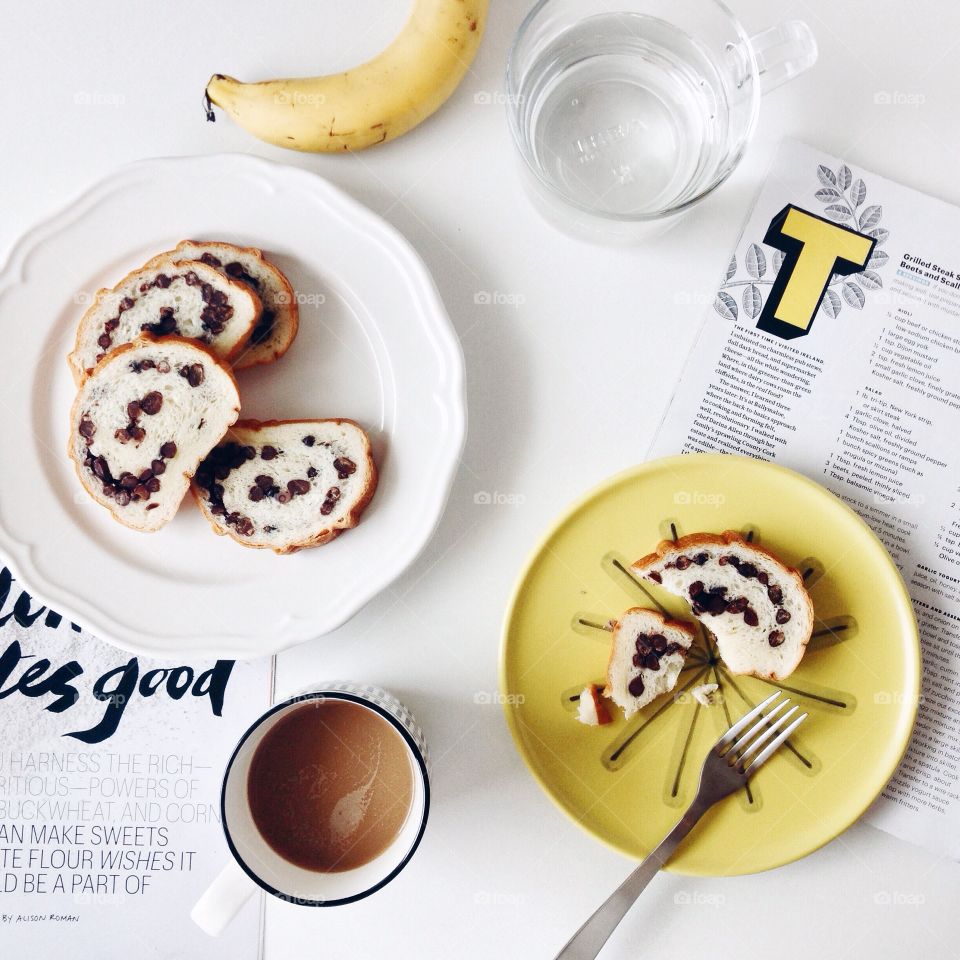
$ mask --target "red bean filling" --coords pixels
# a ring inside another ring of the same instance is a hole
[[[182,281],[191,286],[200,286],[204,307],[201,313],[201,327],[212,336],[221,334],[234,312],[226,293],[201,280],[193,270],[184,274],[171,277],[163,273],[158,274],[153,281],[142,283],[139,287],[139,293],[145,293],[152,288],[167,289],[174,282]],[[140,329],[158,336],[165,336],[179,332],[173,307],[161,307],[157,321],[142,324]],[[119,325],[121,314],[134,306],[136,301],[130,297],[125,297],[120,303],[117,316],[106,321],[103,332],[98,338],[98,345],[106,352],[113,344],[112,334]],[[98,362],[106,354],[99,354],[96,358]]]
[[[296,479],[288,481],[285,491],[275,484],[272,478],[266,475],[258,475],[253,486],[248,490],[248,498],[254,502],[259,502],[266,497],[276,498],[281,503],[286,503],[298,496],[308,493],[311,488],[311,484],[308,480]]]
[[[121,314],[134,306],[135,300],[129,297],[124,297],[121,301],[118,310],[117,316],[104,322],[104,331],[98,338],[98,344],[105,352],[112,344],[112,338],[110,335],[119,325],[119,319]],[[106,355],[102,353],[96,357],[97,362]]]
[[[691,600],[693,612],[699,615],[706,613],[715,616],[727,611],[728,603],[725,597],[727,590],[726,586],[718,586],[705,590],[703,581],[696,581],[689,586],[688,590]]]
[[[140,403],[140,408],[145,415],[154,416],[160,412],[163,404],[163,395],[158,391],[151,391],[143,397]]]
[[[252,332],[250,338],[250,344],[257,345],[267,342],[271,337],[274,330],[276,318],[275,312],[269,308],[264,308],[259,319]]]
[[[166,466],[165,461],[173,458],[177,451],[177,444],[171,440],[161,445],[157,458],[152,460],[149,468],[141,471],[139,476],[125,471],[115,480],[104,456],[94,456],[90,448],[93,444],[96,428],[88,414],[84,414],[77,429],[88,449],[84,463],[102,483],[104,495],[114,498],[119,505],[125,506],[132,501],[149,500],[151,495],[160,491],[159,476],[165,472]],[[115,438],[122,443],[133,441],[138,444],[145,439],[146,431],[138,424],[142,414],[153,416],[160,412],[163,404],[163,395],[158,391],[150,391],[142,399],[130,401],[127,406],[128,425],[115,432]],[[168,373],[171,365],[165,360],[155,361],[149,358],[130,363],[130,369],[134,372],[155,368],[161,373]],[[154,504],[148,510],[158,506]]]
[[[705,589],[703,581],[692,582],[688,589],[693,613],[699,616],[706,614],[717,616],[723,613],[742,614],[747,626],[756,627],[759,623],[759,617],[746,598],[742,596],[727,599],[727,587],[721,586]],[[776,606],[775,619],[777,624],[782,625],[790,621],[791,613],[783,607],[783,592],[781,587],[769,584],[769,575],[751,563],[731,554],[718,556],[719,566],[732,565],[744,579],[756,579],[767,588],[767,595],[771,603]],[[664,568],[688,569],[692,562],[702,567],[709,558],[707,553],[701,552],[691,557],[682,554],[674,560],[664,564]],[[785,641],[783,631],[776,630],[769,633],[768,640],[771,647],[777,647]],[[662,577],[658,571],[651,571],[646,577],[657,583],[662,583]]]
[[[258,280],[246,272],[242,264],[236,261],[227,264],[224,268],[224,272],[232,279],[246,284],[252,287],[256,290],[259,290],[260,285]]]
[[[684,649],[681,644],[668,641],[664,635],[639,633],[635,641],[635,652],[632,658],[633,666],[642,670],[659,671],[661,658],[677,653]],[[628,683],[628,691],[631,696],[638,697],[644,692],[643,676],[638,672]]]
[[[229,442],[214,449],[198,468],[195,478],[198,485],[205,491],[211,514],[223,517],[226,524],[235,526],[242,535],[249,536],[255,531],[252,521],[238,512],[228,512],[223,502],[224,488],[221,482],[229,473],[258,454],[253,446],[242,446],[234,442]],[[274,478],[266,474],[257,475],[252,486],[248,489],[247,496],[251,502],[258,503],[267,498],[276,499],[277,503],[287,504],[296,497],[309,493],[312,488],[311,480],[318,475],[317,468],[309,466],[306,479],[295,478],[287,482],[285,489],[281,488]],[[327,516],[332,513],[341,496],[341,488],[334,486],[327,490],[320,508],[321,515]],[[347,477],[356,470],[356,465],[347,458],[337,458],[333,464],[341,478]],[[259,457],[268,463],[284,453],[269,443],[261,448]],[[302,440],[308,446],[313,446],[317,439],[309,435]],[[277,528],[269,525],[262,528],[265,533],[275,532]]]
[[[187,380],[189,385],[193,388],[199,387],[203,382],[205,378],[204,367],[200,362],[188,365],[184,365],[179,368],[179,375]]]
[[[158,457],[151,461],[150,468],[141,471],[139,475],[124,471],[115,479],[104,456],[95,456],[90,448],[96,431],[95,425],[85,413],[81,419],[78,430],[87,446],[84,464],[103,485],[104,496],[112,497],[119,506],[126,506],[132,501],[136,502],[149,500],[152,494],[159,493],[161,486],[159,476],[165,472],[166,466],[165,461],[177,456],[177,444],[172,441],[167,441],[160,447]],[[159,504],[149,504],[146,509],[154,509]]]
[[[274,330],[276,318],[275,310],[264,307],[260,317],[250,336],[250,344],[259,345],[269,340]],[[261,291],[258,279],[248,274],[239,262],[231,262],[226,265],[224,271],[231,279],[242,282],[253,288],[257,292]]]
[[[332,512],[341,495],[341,491],[338,487],[334,486],[327,491],[325,499],[320,509],[322,515],[327,516]]]
[[[231,441],[214,448],[197,469],[195,479],[199,487],[205,491],[211,514],[222,517],[227,525],[233,526],[241,536],[250,536],[256,531],[252,520],[236,511],[228,512],[223,502],[224,488],[220,481],[226,479],[230,472],[256,456],[255,447],[248,445],[242,445]],[[270,478],[263,478],[271,483]]]
[[[178,333],[179,329],[176,322],[174,310],[172,307],[162,307],[160,310],[158,320],[152,323],[146,323],[142,324],[140,329],[151,333],[157,336],[165,336]]]
[[[198,469],[196,479],[199,486],[205,490],[212,515],[224,517],[224,523],[235,526],[240,535],[249,536],[256,531],[251,519],[237,512],[228,512],[223,502],[224,489],[221,481],[245,462],[256,457],[256,448],[231,442],[215,448]],[[313,487],[309,479],[294,478],[286,483],[286,488],[282,489],[270,475],[259,474],[246,494],[251,502],[257,503],[266,498],[272,498],[285,505],[296,497],[308,494]],[[333,487],[328,490],[320,512],[325,515],[330,513],[340,496],[339,488]],[[269,462],[283,452],[271,445],[265,445],[260,452],[260,458]],[[311,479],[317,476],[317,470],[311,466],[306,473]],[[276,527],[264,527],[264,532],[274,532]]]
[[[265,308],[251,334],[250,342],[255,345],[268,341],[275,326],[275,314],[273,310]],[[239,262],[231,262],[222,269],[231,279],[243,282],[259,293],[260,283],[256,278],[247,273]],[[222,267],[222,262],[216,257],[208,252],[204,252],[199,259],[207,265],[217,268]]]
[[[225,291],[218,290],[207,283],[202,283],[201,288],[201,295],[206,305],[201,313],[201,324],[204,330],[215,336],[223,332],[227,323],[233,315],[233,309],[229,304],[228,296]]]
[[[141,414],[153,416],[160,412],[163,402],[163,395],[158,391],[151,391],[140,400],[131,401],[127,406],[128,423],[126,427],[118,429],[114,436],[120,443],[125,444],[131,440],[139,444],[146,437],[146,431],[138,425]]]
[[[333,465],[338,474],[338,479],[346,479],[356,471],[356,464],[348,458],[344,457],[339,457],[334,460]]]

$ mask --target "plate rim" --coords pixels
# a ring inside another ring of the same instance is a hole
[[[886,562],[895,574],[901,598],[912,613],[913,605],[903,577],[886,548],[866,522],[836,494],[800,472],[776,463],[734,454],[712,453],[688,453],[646,460],[619,471],[594,485],[560,512],[528,553],[514,582],[502,624],[498,654],[498,682],[504,716],[516,751],[528,772],[551,802],[576,826],[611,850],[635,862],[635,856],[581,820],[560,799],[533,764],[522,739],[518,717],[507,688],[507,659],[510,628],[526,582],[534,565],[557,532],[592,501],[624,481],[658,467],[669,468],[695,459],[702,462],[736,459],[787,475],[831,498],[857,521],[882,551]],[[836,828],[831,827],[819,841],[803,852],[778,858],[760,870],[738,871],[714,871],[678,868],[669,861],[662,869],[679,876],[708,877],[728,877],[767,872],[809,856],[839,836],[857,822],[881,794],[897,770],[909,746],[917,718],[922,676],[922,657],[916,616],[912,615],[910,668],[913,674],[912,707],[910,722],[897,751],[895,760],[874,794],[851,819]]]
[[[65,584],[51,584],[31,560],[38,544],[21,541],[6,528],[0,514],[0,558],[28,594],[102,640],[130,653],[152,657],[190,656],[241,659],[269,656],[337,630],[410,568],[431,541],[443,517],[459,471],[467,435],[467,387],[463,347],[430,270],[412,243],[393,224],[318,173],[263,157],[237,152],[151,157],[124,163],[84,186],[64,202],[20,232],[0,266],[0,297],[25,280],[25,264],[30,255],[64,226],[79,222],[99,201],[122,189],[124,182],[151,168],[235,166],[246,172],[258,173],[274,184],[281,177],[303,181],[334,212],[363,224],[366,234],[404,268],[405,277],[418,295],[418,308],[438,320],[427,332],[444,357],[442,416],[450,438],[448,455],[438,465],[433,509],[420,513],[424,520],[419,536],[402,539],[394,566],[381,572],[378,564],[363,581],[366,586],[345,597],[332,612],[309,622],[316,625],[305,632],[271,632],[245,637],[226,632],[216,635],[207,631],[178,635],[175,643],[163,647],[160,634],[143,633],[103,610],[95,600],[90,601],[91,613],[78,614],[72,598],[77,593]]]

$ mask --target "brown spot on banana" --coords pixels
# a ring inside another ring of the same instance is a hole
[[[293,149],[316,152],[337,152],[357,150],[401,136],[435,112],[453,93],[469,69],[481,41],[489,0],[415,0],[409,19],[395,40],[371,61],[343,73],[304,78],[245,83],[221,74],[212,75],[205,96],[251,134],[269,143]]]

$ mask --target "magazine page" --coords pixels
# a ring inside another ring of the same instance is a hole
[[[923,658],[922,696],[912,741],[903,763],[867,816],[872,823],[904,838],[960,858],[960,248],[960,210],[795,141],[783,142],[719,286],[716,297],[649,455],[718,451],[774,461],[811,477],[843,499],[868,523],[890,552],[910,591],[920,629]]]
[[[154,661],[108,646],[33,599],[4,566],[0,566],[0,716],[5,734],[0,757],[0,923],[6,957],[60,956],[65,942],[80,957],[135,955],[146,958],[223,958],[254,960],[260,953],[260,897],[253,898],[221,938],[213,941],[190,921],[190,908],[229,858],[220,823],[220,789],[223,770],[235,744],[251,721],[270,704],[272,678],[271,661]]]

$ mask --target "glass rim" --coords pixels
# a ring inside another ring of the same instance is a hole
[[[514,143],[528,171],[548,192],[563,204],[597,219],[615,223],[630,224],[656,221],[681,213],[709,195],[727,179],[739,165],[751,140],[758,120],[761,95],[759,87],[759,68],[751,39],[740,21],[723,0],[699,0],[715,7],[727,18],[745,49],[754,83],[750,105],[750,117],[738,147],[722,170],[702,189],[692,196],[680,202],[669,205],[651,213],[622,214],[611,211],[599,211],[559,191],[553,183],[547,179],[532,161],[525,147],[515,107],[520,105],[515,63],[519,47],[539,14],[557,0],[537,0],[518,27],[508,52],[505,77],[508,123]]]

